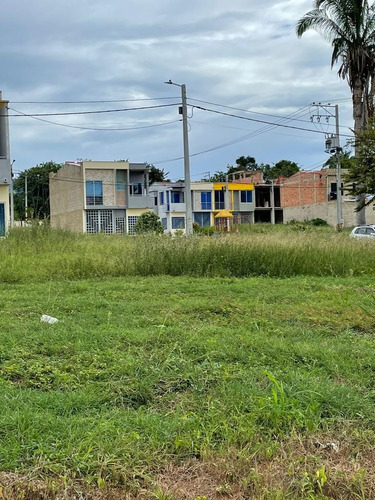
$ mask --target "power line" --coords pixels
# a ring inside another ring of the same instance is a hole
[[[289,128],[291,129],[300,130],[317,133],[322,134],[326,134],[322,131],[295,126],[274,122],[270,122],[263,120],[251,118],[233,114],[211,109],[198,106],[193,106],[196,108],[205,111],[213,113],[231,117],[235,118],[259,123],[263,123],[277,127]],[[345,134],[340,134],[340,136],[345,137],[353,137]]]
[[[303,120],[295,118],[293,118],[290,116],[283,116],[266,113],[264,113],[252,110],[239,108],[221,104],[211,102],[192,98],[188,98],[190,100],[207,104],[234,110],[254,114],[266,116],[295,121],[301,121],[307,123],[310,121],[308,120]],[[299,109],[302,111],[309,106],[305,106]],[[193,107],[195,107],[194,104]]]
[[[155,127],[162,126],[174,123],[181,121],[180,119],[161,123],[157,124],[141,126],[136,127],[116,128],[110,128],[108,127],[104,128],[100,128],[80,126],[74,125],[64,124],[41,118],[34,116],[29,116],[13,108],[12,110],[19,113],[24,116],[46,123],[68,128],[72,128],[81,130],[102,131],[118,131],[135,130]]]
[[[93,100],[71,101],[10,101],[14,104],[86,104],[107,103],[131,102],[149,101],[166,100],[175,99],[179,97],[157,97],[155,98],[143,98],[108,100]]]
[[[85,111],[70,112],[48,113],[22,113],[22,115],[6,115],[12,117],[21,117],[19,116],[28,117],[54,116],[66,116],[77,115],[100,114],[120,112],[135,111],[149,109],[156,109],[174,106],[178,106],[178,103],[171,103],[173,104],[168,104],[149,106],[133,108],[123,108],[107,110]],[[19,113],[21,112],[9,107],[7,108]]]

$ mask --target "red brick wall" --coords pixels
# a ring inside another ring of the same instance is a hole
[[[327,181],[325,173],[320,171],[316,172],[302,172],[297,173],[288,179],[283,179],[280,190],[281,198],[281,207],[290,207],[323,202],[327,201]]]

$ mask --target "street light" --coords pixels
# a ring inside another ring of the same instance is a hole
[[[189,153],[188,130],[187,112],[186,95],[186,85],[184,84],[180,85],[169,80],[169,81],[163,83],[177,86],[181,88],[182,104],[182,113],[183,131],[184,162],[185,198],[186,212],[186,235],[193,235],[192,205],[191,195],[190,176],[190,164]]]

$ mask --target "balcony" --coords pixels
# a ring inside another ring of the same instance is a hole
[[[168,212],[185,212],[186,210],[186,204],[184,203],[169,203],[168,205],[167,203],[166,210]]]
[[[148,195],[131,195],[128,197],[128,201],[127,208],[132,209],[153,208],[154,206],[154,198]]]

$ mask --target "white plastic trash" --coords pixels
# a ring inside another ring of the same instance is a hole
[[[58,319],[50,316],[45,314],[41,316],[41,321],[44,322],[51,324],[54,324],[58,322]]]

